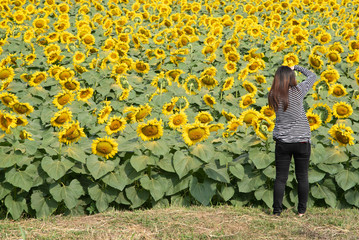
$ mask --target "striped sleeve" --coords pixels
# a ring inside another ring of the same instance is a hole
[[[303,93],[303,96],[310,90],[317,79],[317,75],[313,72],[305,68],[298,65],[295,65],[294,68],[294,70],[300,72],[307,77],[304,81],[297,85],[300,90],[301,88],[301,92]]]

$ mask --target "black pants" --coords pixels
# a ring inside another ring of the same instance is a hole
[[[289,169],[292,156],[294,157],[296,178],[298,183],[298,213],[304,213],[306,210],[309,190],[308,175],[309,160],[311,152],[311,146],[309,142],[303,143],[284,143],[276,140],[275,153],[276,177],[274,185],[273,214],[280,214],[282,210],[282,203],[284,195],[285,188],[288,177]]]

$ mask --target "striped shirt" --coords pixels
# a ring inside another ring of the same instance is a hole
[[[287,143],[302,142],[310,142],[311,134],[309,123],[304,109],[303,102],[304,97],[307,93],[312,87],[317,78],[317,75],[311,71],[303,67],[297,65],[293,67],[295,71],[299,71],[307,77],[304,81],[300,83],[295,87],[290,87],[288,94],[288,107],[286,111],[283,111],[283,106],[281,102],[279,104],[278,109],[276,112],[276,118],[275,127],[273,131],[273,139],[276,140]]]

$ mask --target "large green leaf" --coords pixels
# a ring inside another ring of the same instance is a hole
[[[192,175],[189,175],[185,177],[180,179],[177,176],[173,177],[170,179],[171,183],[169,186],[168,191],[167,189],[166,194],[167,196],[175,194],[181,191],[189,188],[189,184],[192,178]]]
[[[211,164],[207,164],[203,169],[209,178],[213,179],[214,180],[226,183],[229,183],[230,181],[229,176],[227,170],[229,169],[225,166],[219,166],[219,164],[213,163],[209,163]]]
[[[348,203],[355,206],[359,208],[359,192],[356,190],[352,190],[352,189],[348,191],[345,194],[345,198]]]
[[[252,161],[257,169],[263,169],[270,165],[274,160],[274,153],[265,153],[267,152],[257,150],[257,148],[254,148],[249,151],[249,157]]]
[[[75,179],[71,181],[71,182],[68,186],[64,185],[56,184],[50,187],[50,192],[54,199],[58,202],[64,201],[69,210],[76,206],[78,202],[78,198],[85,193],[83,189],[83,188],[78,180]]]
[[[36,217],[39,218],[44,218],[49,216],[54,213],[58,206],[58,203],[53,199],[49,197],[45,197],[43,193],[40,191],[34,191],[32,195],[31,196],[31,208],[33,208],[36,212]]]
[[[322,144],[318,144],[313,147],[312,149],[311,158],[311,162],[315,164],[324,163],[326,160],[325,153],[326,155],[327,148],[323,147],[323,145]]]
[[[241,179],[244,177],[244,169],[241,163],[237,162],[237,163],[232,164],[229,166],[229,170],[236,178]]]
[[[168,172],[175,173],[175,169],[174,169],[172,161],[173,159],[173,154],[168,154],[163,157],[163,158],[158,161],[157,165],[162,169]]]
[[[111,160],[103,161],[99,161],[97,156],[93,155],[89,156],[91,157],[88,157],[86,165],[91,174],[94,178],[94,179],[98,179],[105,175],[106,174],[114,170],[115,166],[115,165]]]
[[[336,174],[344,168],[342,164],[328,164],[320,163],[322,164],[318,164],[317,166],[319,169],[332,175],[335,175]]]
[[[125,189],[126,196],[131,202],[131,208],[137,208],[139,207],[146,202],[150,195],[150,194],[147,190],[143,189],[137,189],[134,187],[130,187]]]
[[[12,166],[16,164],[17,160],[17,155],[16,155],[13,153],[0,153],[0,168],[7,168]]]
[[[28,207],[27,208],[26,200],[23,196],[19,196],[15,199],[11,196],[13,195],[7,195],[6,199],[5,197],[5,202],[4,202],[8,212],[9,212],[14,220],[19,219],[23,211],[27,211]]]
[[[5,177],[6,181],[13,185],[13,186],[18,187],[28,192],[29,192],[31,188],[33,185],[33,179],[31,175],[30,175],[25,171],[15,170],[14,168],[9,171],[5,173]]]
[[[103,212],[107,209],[109,204],[114,201],[118,193],[114,189],[109,187],[105,188],[100,188],[98,184],[97,186],[95,183],[88,187],[88,192],[91,198],[92,199],[96,201],[96,206],[99,212]]]
[[[213,145],[209,144],[197,144],[195,145],[190,147],[190,150],[191,154],[192,154],[200,159],[205,162],[208,162],[213,159],[214,154],[214,150]]]
[[[74,163],[69,160],[65,159],[66,158],[61,158],[61,160],[54,160],[51,158],[47,156],[42,159],[41,164],[42,169],[51,177],[56,180],[60,179],[63,175],[64,176],[69,169],[74,166]]]
[[[156,201],[160,200],[164,195],[166,191],[168,188],[168,184],[167,179],[163,178],[164,177],[150,178],[146,175],[140,179],[141,185],[143,188],[149,191],[151,195],[154,199]]]
[[[235,189],[231,186],[221,185],[218,192],[219,192],[219,194],[223,199],[223,200],[227,202],[228,201],[232,198],[235,192]]]
[[[335,179],[339,186],[345,191],[353,187],[357,184],[359,184],[359,176],[357,173],[344,169],[337,174],[335,175]]]
[[[332,207],[335,208],[335,207],[337,203],[337,199],[336,194],[333,193],[330,189],[325,186],[322,186],[318,184],[314,186],[312,186],[310,191],[313,197],[319,199],[324,199],[327,204]]]
[[[1,182],[0,185],[0,199],[2,200],[6,195],[10,193],[13,187],[12,185],[6,182]]]
[[[315,168],[310,168],[308,172],[308,177],[309,183],[313,183],[318,182],[324,178],[325,177],[325,173],[322,173],[324,172],[318,170]]]
[[[128,183],[129,180],[126,174],[125,173],[123,168],[120,168],[120,169],[110,172],[103,177],[102,178],[103,182],[114,188],[118,189],[118,190],[122,191]]]
[[[192,196],[203,205],[207,206],[210,202],[216,191],[216,186],[215,182],[209,179],[205,179],[201,184],[196,177],[193,177],[190,183],[190,187],[189,189]]]
[[[181,151],[176,151],[176,152],[173,157],[173,162],[174,168],[179,177],[181,178],[183,177],[191,171],[195,170],[201,166],[202,164],[202,162],[190,156],[186,155]]]
[[[136,169],[137,172],[139,172],[143,170],[148,166],[146,165],[153,165],[155,164],[155,160],[154,157],[145,155],[140,155],[142,156],[132,156],[132,159],[131,157],[130,162],[133,168]]]
[[[254,194],[257,200],[263,200],[270,209],[273,205],[273,190],[266,189],[265,187],[261,187],[255,191]]]
[[[67,147],[66,148],[64,151],[67,155],[68,156],[72,158],[77,161],[84,163],[86,163],[86,160],[87,156],[85,152],[82,148],[77,145],[71,145]]]
[[[169,149],[165,140],[159,139],[161,140],[153,141],[149,141],[144,144],[145,148],[149,149],[154,154],[160,156],[160,155],[164,155],[169,152]]]

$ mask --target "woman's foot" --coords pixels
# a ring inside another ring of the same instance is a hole
[[[298,217],[303,217],[304,215],[304,213],[298,213]]]

